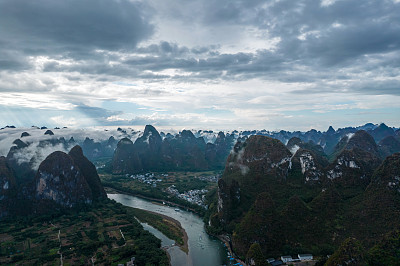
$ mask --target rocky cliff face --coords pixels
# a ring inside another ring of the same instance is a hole
[[[296,250],[306,247],[311,248],[308,244],[336,247],[349,235],[357,236],[366,243],[375,237],[383,235],[388,229],[378,226],[384,224],[393,227],[400,222],[400,177],[398,172],[400,168],[400,154],[394,154],[386,158],[381,166],[378,147],[372,137],[365,130],[346,135],[336,148],[337,153],[330,164],[318,146],[312,143],[304,143],[298,138],[292,138],[285,147],[280,141],[263,136],[251,136],[243,142],[237,142],[228,158],[223,176],[219,181],[215,212],[210,219],[210,223],[217,228],[221,228],[232,235],[234,249],[240,254],[245,255],[252,243],[259,243],[263,252],[269,256],[280,255],[283,248],[291,247]]]
[[[304,183],[321,183],[323,180],[324,172],[324,168],[328,165],[328,161],[324,152],[321,146],[317,145],[312,142],[304,143],[298,138],[291,138],[287,144],[287,147],[291,152],[293,154],[290,167],[292,170],[296,170],[301,171],[304,178]]]
[[[116,149],[114,154],[112,163],[113,173],[117,174],[130,173],[134,173],[143,169],[138,154],[133,152],[134,148],[133,143],[129,138],[124,138],[119,141]]]
[[[221,223],[226,225],[242,216],[254,202],[258,194],[273,189],[275,183],[283,183],[286,179],[290,168],[292,155],[288,149],[278,140],[263,136],[251,136],[244,142],[238,142],[234,147],[233,151],[228,157],[223,177],[218,183],[218,214]]]
[[[263,175],[275,176],[278,181],[286,178],[292,155],[288,149],[278,140],[263,136],[251,136],[245,143],[238,142],[234,147],[233,153],[230,154],[227,160],[224,174],[228,175],[239,170],[244,175],[246,175],[250,169],[260,178]]]
[[[35,174],[34,170],[32,169],[32,165],[30,161],[26,161],[22,160],[20,154],[24,154],[22,151],[29,146],[29,145],[19,139],[17,139],[13,142],[13,146],[10,149],[7,155],[7,159],[10,165],[15,172],[17,183],[21,183],[32,180]]]
[[[98,142],[93,139],[86,137],[82,144],[81,145],[84,154],[88,159],[93,160],[94,160],[101,157],[112,157],[115,150],[117,146],[118,141],[112,136],[106,141],[104,141]],[[75,145],[76,143],[74,139],[73,138],[69,140],[69,144],[71,145]]]
[[[355,148],[351,150],[344,150],[331,165],[327,168],[327,178],[337,183],[340,183],[346,186],[356,186],[361,185],[365,186],[369,184],[374,170],[378,167],[382,160],[372,154],[360,149]]]
[[[400,153],[396,153],[387,157],[376,171],[374,174],[373,179],[372,186],[375,184],[383,186],[390,190],[396,191],[400,193]]]
[[[223,224],[227,224],[229,222],[233,219],[237,217],[238,213],[236,212],[239,208],[241,201],[241,192],[240,187],[238,181],[234,180],[234,179],[228,183],[222,179],[218,183],[218,203],[217,208],[220,222]]]
[[[160,135],[154,127],[147,125],[142,136],[137,139],[134,144],[131,140],[125,138],[120,140],[114,153],[113,160],[113,173],[136,173],[152,169],[156,171],[160,169],[161,159],[161,155],[160,153],[162,140]]]
[[[175,165],[177,169],[187,170],[194,169],[208,169],[208,164],[205,157],[206,143],[202,137],[196,138],[192,132],[184,129],[181,133],[174,138],[168,141],[163,141],[162,152],[162,161],[171,167],[175,167]]]
[[[113,173],[117,174],[122,173],[136,173],[146,171],[160,171],[183,170],[206,170],[222,168],[224,162],[230,150],[234,137],[226,137],[223,133],[218,136],[214,144],[206,143],[202,137],[196,138],[192,132],[188,130],[184,130],[177,136],[167,135],[163,140],[158,132],[153,126],[147,125],[142,136],[137,139],[134,143],[127,139],[121,140],[118,144],[113,157]]]
[[[244,142],[237,142],[227,160],[224,174],[218,185],[218,214],[221,223],[227,224],[245,212],[243,205],[251,206],[259,193],[272,191],[301,180],[299,185],[306,184],[312,185],[316,189],[334,185],[346,189],[356,189],[353,193],[358,193],[359,189],[365,189],[369,184],[374,171],[381,163],[378,148],[373,138],[365,131],[361,130],[354,133],[350,133],[342,139],[335,149],[336,155],[331,163],[329,163],[321,147],[311,142],[304,143],[300,138],[291,138],[286,147],[278,140],[263,136],[251,136]],[[333,129],[330,134],[334,134]]]
[[[14,173],[5,157],[1,156],[0,159],[0,218],[8,215],[10,211],[13,207],[13,202],[16,198],[16,183]]]
[[[360,130],[353,134],[347,136],[347,143],[345,147],[346,150],[350,150],[356,148],[363,150],[372,154],[377,157],[379,157],[378,147],[377,146],[375,141],[373,137],[365,131],[364,130]]]
[[[93,196],[90,188],[82,172],[71,156],[63,152],[58,151],[49,155],[40,165],[35,178],[35,188],[34,197],[40,201],[51,201],[59,205],[66,207],[72,207],[82,203],[91,203],[93,199]]]
[[[220,168],[224,166],[229,153],[232,149],[235,141],[235,135],[233,134],[226,134],[226,136],[223,132],[219,132],[216,139],[214,143],[207,143],[205,157],[210,167],[215,168]]]
[[[324,166],[328,161],[322,157],[319,157],[312,151],[300,148],[296,152],[293,156],[291,163],[291,169],[299,169],[304,177],[304,183],[313,183],[317,182],[319,183],[323,181],[324,171]]]
[[[92,194],[94,200],[107,198],[107,196],[103,186],[102,185],[95,166],[83,155],[83,152],[81,147],[77,145],[70,150],[69,155],[73,160],[80,170],[89,186],[91,190]]]
[[[327,167],[326,172],[327,178],[337,183],[339,183],[345,186],[356,186],[360,185],[367,186],[371,179],[374,170],[380,165],[381,161],[379,154],[378,148],[373,138],[367,132],[360,130],[353,134],[351,134],[345,137],[340,141],[335,149],[337,155],[335,160]]]
[[[50,208],[61,207],[71,208],[81,204],[87,204],[107,197],[98,175],[95,167],[83,154],[82,149],[78,146],[76,146],[67,154],[61,151],[56,151],[47,156],[39,165],[35,174],[31,167],[29,171],[34,173],[32,178],[26,179],[18,179],[12,165],[6,157],[0,157],[0,218],[8,214],[19,215],[28,215],[34,213],[46,213]],[[20,165],[14,156],[13,151],[17,151],[18,145],[9,152],[16,163],[17,170]],[[26,146],[20,144],[21,148],[26,148]]]
[[[33,142],[23,141],[19,139],[15,140],[7,155],[7,158],[11,166],[14,170],[16,176],[17,184],[25,184],[29,182],[33,181],[37,169],[40,163],[52,152],[58,150],[68,150],[68,144],[62,136],[61,138],[53,138],[42,140],[37,142]]]

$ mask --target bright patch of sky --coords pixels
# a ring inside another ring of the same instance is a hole
[[[324,130],[330,125],[341,127],[369,122],[400,126],[400,34],[400,1],[365,0],[361,6],[358,0],[269,1],[253,0],[201,0],[187,1],[139,0],[135,1],[121,0],[68,0],[58,3],[49,0],[27,1],[4,0],[0,2],[0,60],[0,123],[4,125],[30,126],[35,125],[86,127],[91,126],[136,126],[150,124],[167,127],[225,129],[307,130],[313,128]]]

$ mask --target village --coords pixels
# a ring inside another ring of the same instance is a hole
[[[168,174],[159,174],[159,176],[155,176],[155,174],[153,173],[144,173],[146,174],[141,174],[131,175],[127,174],[126,176],[145,184],[152,185],[150,186],[156,187],[157,185],[157,183],[162,182],[162,179],[160,178],[167,177],[168,177]]]
[[[176,188],[174,184],[164,190],[168,193],[172,195],[185,200],[191,203],[197,204],[198,205],[206,209],[207,207],[205,203],[205,194],[209,191],[205,189],[198,189],[186,191],[184,193],[180,193]]]
[[[213,182],[217,183],[220,178],[221,178],[221,174],[216,174],[218,175],[210,175],[212,176],[205,175],[195,176],[196,179],[197,177],[197,179],[209,182]]]
[[[155,173],[147,172],[149,173],[131,174],[126,174],[125,176],[139,182],[152,187],[156,189],[161,182],[166,183],[159,187],[159,188],[170,195],[182,199],[186,201],[200,206],[206,209],[207,207],[205,203],[205,194],[210,190],[206,189],[189,189],[181,194],[175,185],[173,185],[166,187],[165,186],[173,176],[167,173]],[[217,183],[221,176],[220,174],[216,174],[212,175],[198,175],[192,176],[192,178],[211,183]]]
[[[307,265],[313,265],[317,262],[313,260],[313,255],[311,254],[298,254],[297,257],[293,257],[289,255],[281,256],[279,259],[269,258],[267,260],[268,263],[273,266],[286,265],[300,266]]]

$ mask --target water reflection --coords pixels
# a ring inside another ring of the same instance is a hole
[[[108,194],[108,197],[124,205],[137,208],[151,211],[171,217],[179,221],[184,229],[185,229],[188,236],[188,244],[189,250],[188,255],[177,246],[166,248],[171,258],[171,265],[175,266],[188,265],[198,266],[209,265],[224,265],[231,264],[227,257],[227,248],[218,240],[209,236],[205,231],[203,222],[201,218],[195,214],[182,210],[177,211],[175,208],[163,205],[154,204],[143,199],[132,196],[121,194]],[[163,239],[158,235],[162,233],[154,231],[156,236],[163,241]],[[150,230],[157,230],[153,228]]]

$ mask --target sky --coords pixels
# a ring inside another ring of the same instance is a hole
[[[400,127],[400,0],[192,0],[62,0],[0,0],[0,125],[31,126],[63,126],[80,128],[98,126],[140,126],[148,124],[162,127],[225,130],[241,129],[294,130],[327,130],[328,126],[341,127],[384,122],[390,126]]]

